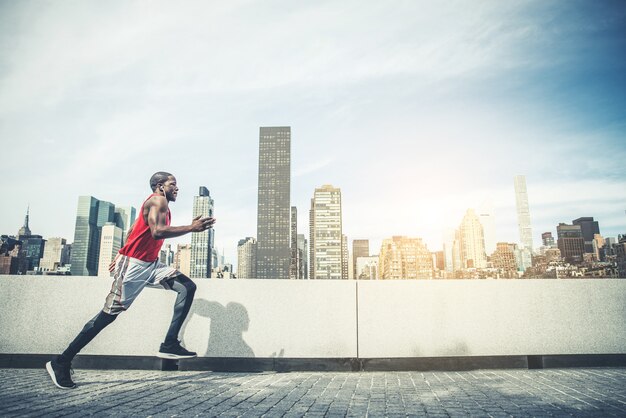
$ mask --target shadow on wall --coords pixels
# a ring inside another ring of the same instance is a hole
[[[217,302],[209,301],[202,299],[196,299],[193,303],[181,333],[184,337],[188,322],[196,315],[210,320],[210,326],[208,343],[205,357],[255,357],[253,350],[250,347],[243,339],[243,332],[248,330],[249,324],[249,318],[247,310],[242,304],[234,302],[230,302],[225,306]]]

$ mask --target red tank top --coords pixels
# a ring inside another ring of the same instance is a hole
[[[159,252],[165,239],[156,240],[153,238],[149,226],[144,219],[144,206],[147,200],[154,196],[158,196],[158,194],[152,194],[143,203],[139,212],[138,217],[130,234],[127,238],[125,245],[120,249],[119,253],[126,256],[149,262],[153,262],[159,258]],[[168,207],[166,223],[169,227],[171,220],[171,214]]]

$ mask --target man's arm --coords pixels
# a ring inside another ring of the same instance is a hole
[[[201,232],[211,227],[214,223],[215,219],[210,217],[202,218],[199,216],[193,219],[192,224],[184,226],[168,226],[166,222],[167,218],[168,210],[167,200],[163,197],[159,196],[155,196],[150,199],[149,203],[148,224],[150,228],[152,236],[156,240],[181,236],[191,232]]]

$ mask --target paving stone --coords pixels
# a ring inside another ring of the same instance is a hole
[[[626,368],[590,368],[586,369],[495,370],[461,372],[388,372],[338,373],[324,372],[258,373],[167,372],[123,370],[77,370],[75,377],[78,389],[64,391],[53,386],[44,370],[20,369],[0,369],[0,417],[40,416],[150,416],[157,417],[218,415],[232,417],[284,416],[289,417],[351,417],[364,416],[415,417],[419,416],[442,417],[482,416],[503,417],[549,416],[626,417]]]

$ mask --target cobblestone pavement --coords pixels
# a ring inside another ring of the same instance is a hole
[[[427,416],[439,417],[474,416],[478,417],[569,416],[626,417],[626,368],[590,368],[584,369],[511,370],[489,370],[457,372],[384,372],[341,373],[329,372],[253,373],[181,372],[99,370],[77,370],[74,378],[79,387],[73,390],[60,390],[53,385],[44,369],[0,369],[0,416],[169,416],[284,416],[288,417]]]

